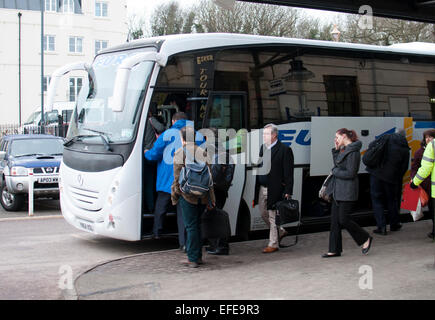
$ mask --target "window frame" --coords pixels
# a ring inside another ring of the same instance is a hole
[[[75,11],[75,7],[74,0],[62,0],[62,13],[74,13]],[[70,9],[72,10],[69,10]]]
[[[95,51],[95,55],[102,50],[107,48],[108,46],[108,40],[95,40],[94,45]],[[99,49],[97,52],[97,43],[99,43]],[[102,47],[103,42],[104,43],[107,45],[104,47]]]
[[[45,92],[47,92],[49,85],[49,84],[51,80],[51,75],[45,75],[43,78],[43,82],[44,80],[43,85],[44,89],[42,90]]]
[[[78,95],[83,85],[83,77],[79,77],[75,76],[77,77],[69,77],[68,94],[68,101],[72,102],[76,102],[78,97]],[[72,95],[71,94],[71,89],[74,88],[74,98],[75,99],[71,100]],[[79,89],[78,83],[78,80],[81,80],[81,84]],[[71,80],[73,80],[73,86],[71,86]]]
[[[58,2],[58,0],[45,0],[44,3],[44,8],[45,12],[57,12],[58,10],[57,6]]]
[[[70,36],[69,38],[68,47],[69,53],[83,53],[83,39],[85,38],[78,36]],[[81,47],[80,45],[81,50],[79,51],[77,50],[78,46],[78,39],[82,40],[81,41]],[[74,51],[71,51],[71,40],[74,39]]]
[[[98,17],[103,18],[108,17],[108,3],[105,1],[98,1],[96,0],[95,3],[95,17]],[[105,12],[106,14],[104,16],[104,6],[105,8]],[[99,6],[99,8],[97,11],[97,6]],[[100,14],[97,14],[98,13]]]
[[[339,75],[335,75],[325,74],[323,77],[325,89],[326,100],[328,107],[328,116],[353,116],[360,116],[361,112],[361,107],[360,94],[358,84],[358,76]],[[341,84],[347,81],[352,82],[352,86],[350,91],[348,90],[340,91]],[[350,110],[346,110],[346,106],[350,104],[351,106]],[[330,99],[328,95],[334,95],[334,99]],[[341,110],[338,110],[337,106],[341,104]],[[350,95],[350,99],[348,99],[348,95]]]
[[[44,52],[55,52],[56,50],[56,39],[55,35],[46,34],[43,38],[43,42]],[[50,39],[53,39],[52,44],[53,42],[53,48],[51,51],[50,46]]]

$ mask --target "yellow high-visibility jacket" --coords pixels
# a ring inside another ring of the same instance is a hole
[[[431,174],[431,197],[435,199],[435,175],[434,164],[435,160],[434,149],[434,140],[426,146],[421,162],[421,165],[413,179],[413,183],[418,186],[420,184]]]

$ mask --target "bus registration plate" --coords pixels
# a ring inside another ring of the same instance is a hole
[[[93,224],[85,221],[79,220],[78,223],[79,221],[79,226],[84,230],[90,232],[94,232],[94,228]]]

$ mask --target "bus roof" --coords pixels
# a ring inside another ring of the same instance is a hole
[[[197,34],[183,34],[146,38],[131,41],[124,44],[106,49],[99,53],[106,53],[152,46],[156,47],[158,51],[162,52],[169,56],[179,53],[212,48],[263,46],[277,46],[306,47],[344,51],[351,51],[383,54],[392,55],[413,55],[431,57],[435,57],[435,44],[418,42],[396,44],[388,46],[382,46],[328,41],[265,36],[224,33],[199,33]]]

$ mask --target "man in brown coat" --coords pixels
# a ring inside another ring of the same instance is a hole
[[[211,161],[207,158],[206,151],[201,148],[194,143],[194,137],[195,133],[193,128],[189,127],[183,127],[180,131],[182,147],[175,152],[174,159],[174,179],[171,188],[171,199],[174,206],[179,202],[181,206],[183,221],[187,232],[186,249],[188,260],[186,263],[190,266],[195,268],[202,263],[202,250],[200,230],[200,218],[202,213],[208,204],[210,210],[215,205],[216,201],[214,193],[213,186],[211,186],[208,192],[201,197],[196,196],[192,194],[187,194],[181,191],[179,181],[180,173],[186,162],[186,156],[185,151],[195,157],[195,161],[204,162],[208,165],[209,169]]]

